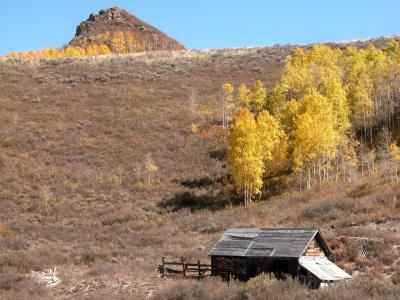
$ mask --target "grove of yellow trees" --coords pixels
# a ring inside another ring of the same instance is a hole
[[[233,101],[236,109],[233,114],[233,123],[229,126],[228,151],[228,167],[239,191],[245,191],[246,204],[256,195],[260,193],[270,177],[289,171],[299,179],[301,188],[303,180],[308,191],[316,183],[321,186],[324,182],[344,180],[351,181],[368,171],[369,177],[374,169],[380,142],[378,133],[384,129],[388,131],[399,126],[398,114],[400,110],[400,42],[392,40],[384,50],[371,46],[365,49],[350,48],[343,50],[335,49],[322,45],[316,45],[308,51],[297,49],[286,60],[284,71],[278,84],[267,94],[261,81],[257,81],[252,89],[243,84],[237,88]],[[400,152],[395,140],[390,137],[386,139],[386,155],[392,169],[393,179],[399,180],[399,170]],[[248,186],[257,188],[244,189],[243,181]],[[251,142],[244,140],[251,136]],[[245,132],[251,130],[255,133]]]
[[[45,48],[41,50],[24,52],[22,51],[17,53],[13,52],[6,55],[4,58],[11,59],[32,59],[36,58],[41,59],[57,58],[76,57],[94,56],[101,55],[107,55],[111,54],[111,51],[107,45],[103,44],[99,45],[93,44],[85,48],[68,46],[68,47],[58,49],[50,48]]]
[[[101,34],[89,36],[87,40],[91,43],[85,47],[77,47],[69,46],[62,48],[46,48],[38,51],[18,52],[12,52],[0,58],[13,59],[29,59],[38,58],[42,59],[51,58],[78,57],[104,55],[108,55],[114,53],[119,54],[123,54],[135,52],[150,51],[157,51],[167,49],[174,49],[174,45],[171,44],[167,37],[160,36],[156,39],[147,34],[140,32],[136,33],[132,32],[126,32],[118,31],[113,33],[107,32]]]

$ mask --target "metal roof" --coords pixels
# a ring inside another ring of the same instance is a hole
[[[316,228],[273,228],[269,229],[249,228],[239,228],[226,230],[222,236],[210,251],[209,255],[214,256],[226,256],[249,257],[286,257],[299,258],[304,252],[312,240],[320,231]],[[321,235],[320,237],[325,247],[330,255],[330,251]]]
[[[299,264],[303,267],[309,271],[321,280],[324,281],[352,280],[352,278],[349,274],[330,261],[325,257],[308,257],[304,256],[299,258]]]

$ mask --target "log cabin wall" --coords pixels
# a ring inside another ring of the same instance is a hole
[[[212,276],[220,276],[228,281],[232,277],[236,279],[243,280],[247,280],[247,261],[246,257],[231,257],[215,256],[211,256],[211,262]]]

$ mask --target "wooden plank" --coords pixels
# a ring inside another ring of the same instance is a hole
[[[182,264],[182,262],[169,262],[165,261],[164,264],[165,265],[177,265],[181,266]],[[197,268],[198,264],[194,263],[185,263],[186,266],[196,266]],[[211,267],[211,264],[200,264],[201,267]]]

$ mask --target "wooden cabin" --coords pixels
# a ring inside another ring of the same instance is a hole
[[[263,273],[272,273],[278,278],[284,278],[289,275],[297,278],[312,288],[317,288],[338,281],[351,280],[351,276],[330,261],[332,253],[325,239],[317,228],[273,228],[269,229],[239,228],[237,229],[227,229],[208,254],[211,258],[211,272],[213,276],[220,276],[226,279],[232,278],[244,281]]]

